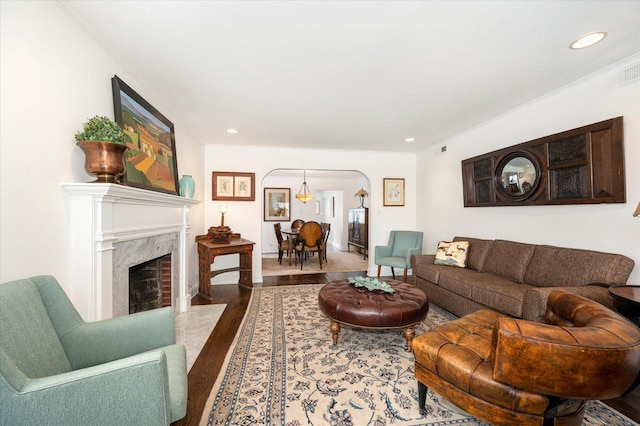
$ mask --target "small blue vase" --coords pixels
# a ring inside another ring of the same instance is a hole
[[[194,194],[195,187],[195,183],[191,175],[183,175],[179,182],[180,186],[180,195],[189,198],[193,198]]]

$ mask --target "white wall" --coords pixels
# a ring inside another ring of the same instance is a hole
[[[179,174],[192,174],[197,182],[204,182],[202,148],[163,102],[99,43],[72,20],[53,2],[39,2],[1,1],[0,6],[0,94],[0,251],[0,282],[41,274],[53,274],[67,290],[70,279],[70,233],[69,212],[60,183],[92,181],[93,177],[84,172],[84,156],[72,138],[86,119],[95,115],[114,116],[110,78],[116,73],[175,124],[178,167]],[[203,233],[204,219],[204,204],[191,208],[192,236]],[[189,281],[197,288],[197,254],[194,243],[190,255]],[[196,185],[195,199],[203,199],[204,185]]]
[[[432,251],[438,240],[465,235],[604,250],[628,255],[638,263],[628,282],[640,284],[640,219],[630,216],[640,198],[640,83],[618,87],[618,66],[449,139],[447,154],[437,156],[433,147],[417,155],[367,152],[284,149],[207,145],[203,163],[201,147],[167,105],[144,84],[144,76],[135,76],[93,38],[88,35],[53,2],[0,1],[0,282],[38,274],[53,274],[65,285],[70,278],[69,214],[60,183],[93,180],[83,169],[83,155],[72,139],[84,120],[94,115],[114,116],[110,80],[115,73],[175,123],[179,174],[192,174],[196,182],[196,197],[204,203],[191,209],[192,236],[203,234],[209,226],[219,224],[218,202],[211,201],[211,171],[256,172],[256,202],[228,202],[227,222],[233,230],[256,242],[253,261],[255,283],[261,281],[262,178],[276,168],[309,167],[295,162],[313,158],[313,168],[332,170],[358,170],[367,176],[371,186],[366,204],[371,207],[370,247],[386,243],[390,229],[419,229],[425,231],[425,251]],[[624,115],[627,188],[627,204],[521,207],[462,208],[461,159],[620,115]],[[382,207],[382,178],[403,176],[406,180],[406,207]],[[194,243],[190,257],[189,283],[197,289],[197,262]],[[231,273],[215,277],[229,283],[237,281]],[[368,270],[375,273],[371,256]],[[640,54],[627,62],[640,61]],[[222,257],[216,264],[230,261]]]
[[[618,79],[619,68],[640,61],[640,54],[626,61],[529,104],[519,108],[447,140],[447,153],[439,156],[434,149],[426,150],[418,155],[418,228],[425,232],[425,252],[434,253],[438,240],[448,240],[456,236],[508,239],[518,241],[597,250],[624,254],[635,260],[636,264],[628,283],[640,284],[640,219],[631,216],[640,200],[640,81],[619,88]],[[461,160],[498,149],[618,116],[624,116],[624,138],[627,204],[463,208]]]
[[[268,173],[277,168],[298,168],[307,166],[309,159],[313,159],[313,170],[357,170],[368,178],[370,185],[370,195],[365,204],[370,207],[370,248],[387,243],[390,229],[416,229],[416,188],[415,181],[416,167],[416,154],[402,153],[355,151],[340,151],[340,155],[336,155],[336,151],[314,149],[280,148],[276,149],[254,146],[206,145],[205,150],[206,195],[212,193],[211,172],[219,171],[255,172],[256,198],[254,202],[239,201],[235,202],[205,200],[205,217],[210,218],[208,226],[220,225],[219,205],[228,205],[228,212],[225,216],[225,224],[243,237],[256,243],[253,253],[253,283],[262,282],[261,258],[263,244],[262,239],[263,215],[263,180]],[[405,207],[383,207],[382,180],[389,177],[398,178],[405,178]],[[217,257],[214,266],[217,270],[238,265],[237,255]],[[237,273],[229,273],[216,276],[212,284],[224,284],[238,282]],[[377,273],[373,268],[373,254],[369,259],[369,273]],[[299,190],[299,185],[292,187],[292,194]],[[345,200],[345,208],[349,205],[349,201]],[[313,185],[309,178],[308,184]],[[358,205],[355,201],[353,207]]]

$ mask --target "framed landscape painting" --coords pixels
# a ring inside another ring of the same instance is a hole
[[[174,124],[169,120],[118,77],[114,76],[112,80],[113,97],[115,114],[115,120],[123,130],[126,136],[126,145],[130,148],[125,154],[125,163],[126,169],[122,181],[126,185],[175,195],[179,195],[179,184],[175,143]]]
[[[290,221],[290,188],[264,188],[264,221]]]

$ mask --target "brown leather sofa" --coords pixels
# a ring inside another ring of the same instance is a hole
[[[424,411],[427,387],[475,417],[495,425],[581,425],[584,414],[585,400],[617,398],[633,386],[640,370],[640,329],[624,317],[593,301],[573,294],[555,290],[549,296],[544,324],[509,317],[490,310],[480,310],[429,331],[412,340],[415,359],[415,376],[418,381],[420,410]]]
[[[548,295],[555,289],[565,290],[588,298],[612,308],[614,303],[608,292],[608,286],[625,284],[634,266],[634,261],[623,255],[586,250],[531,244],[502,240],[489,240],[456,236],[453,241],[469,241],[466,268],[434,264],[435,255],[415,255],[411,257],[414,283],[428,295],[431,302],[457,315],[462,316],[481,309],[488,308],[511,316],[538,322],[543,322]]]

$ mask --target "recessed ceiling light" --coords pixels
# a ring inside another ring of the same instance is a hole
[[[575,50],[584,48],[589,47],[599,42],[604,39],[607,35],[607,31],[597,31],[599,32],[594,32],[583,36],[579,38],[570,45],[570,48]]]
[[[237,134],[238,132],[238,130],[233,128],[230,128],[225,131],[228,133],[233,134]]]
[[[415,138],[411,137],[407,137],[409,138],[405,138],[404,141],[408,143],[414,142],[415,140]]]

